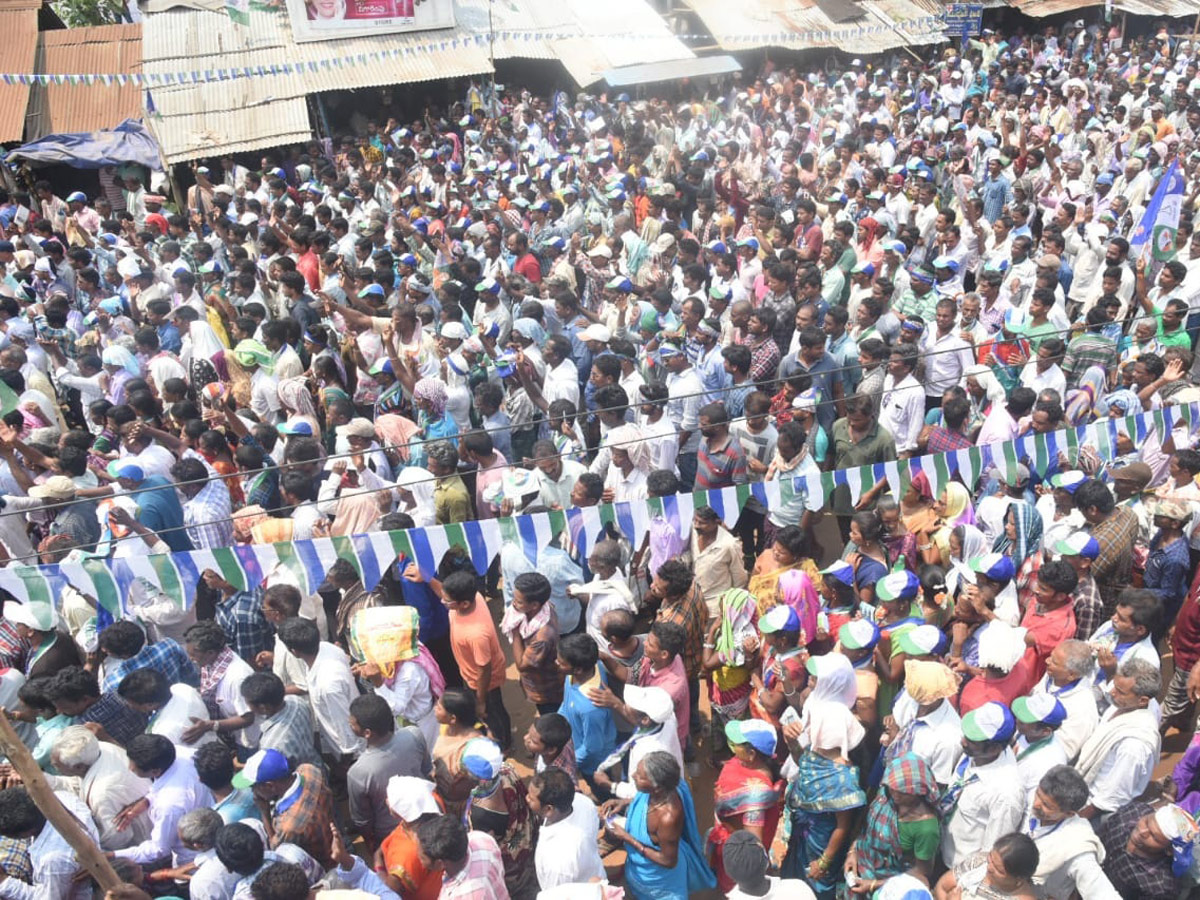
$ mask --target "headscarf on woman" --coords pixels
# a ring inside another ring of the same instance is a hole
[[[858,249],[864,254],[869,253],[876,238],[879,227],[879,222],[871,216],[867,216],[858,221],[859,226],[863,228],[865,232],[865,236]]]
[[[943,502],[945,506],[944,520],[949,528],[965,524],[975,524],[976,519],[970,492],[964,485],[956,481],[950,481],[943,490]]]
[[[936,524],[936,515],[932,508],[935,498],[932,486],[928,477],[923,471],[919,471],[911,478],[910,488],[917,493],[921,505],[916,512],[905,514],[902,507],[901,512],[904,527],[909,533],[916,534],[932,530]]]
[[[896,791],[919,797],[935,808],[940,792],[933,770],[925,760],[910,751],[891,760],[885,768],[881,784],[887,790],[880,790],[869,807],[865,828],[855,844],[859,878],[882,879],[901,873],[907,868],[900,848],[898,815],[888,792]]]
[[[1010,514],[1015,517],[1016,533],[1015,542],[1007,538],[1006,529],[1002,530],[993,543],[992,552],[1010,555],[1018,567],[1031,556],[1041,550],[1043,527],[1041,515],[1034,506],[1025,501],[1013,501],[1004,515],[1006,520]]]
[[[955,596],[963,583],[974,584],[975,577],[969,566],[971,560],[979,558],[988,552],[986,538],[980,529],[973,525],[965,524],[956,527],[962,529],[962,545],[960,558],[950,556],[950,566],[946,578],[947,591],[950,596]]]
[[[134,354],[121,345],[114,344],[105,348],[102,353],[102,363],[105,365],[118,366],[122,368],[132,377],[141,377],[140,365]]]
[[[806,703],[814,701],[838,703],[851,710],[857,701],[858,685],[854,667],[848,657],[840,653],[830,653],[811,657],[806,664],[807,671],[818,680]]]
[[[816,750],[838,750],[843,757],[848,758],[850,754],[862,741],[865,736],[865,730],[850,708],[840,702],[815,700],[811,697],[805,702],[801,720],[800,744]]]
[[[273,373],[274,365],[272,354],[262,343],[256,340],[249,339],[240,341],[234,349],[234,355],[239,364],[247,368],[256,366],[268,374]]]
[[[1077,426],[1089,423],[1098,414],[1097,404],[1102,403],[1102,398],[1107,386],[1107,375],[1103,367],[1093,366],[1085,370],[1076,389],[1067,392],[1064,408],[1067,425]]]
[[[316,422],[317,418],[317,413],[307,381],[303,376],[297,376],[280,381],[277,388],[278,397],[281,403],[294,414]]]
[[[384,448],[394,450],[403,462],[408,462],[410,450],[408,443],[418,430],[418,425],[409,418],[393,413],[389,413],[378,416],[375,420],[376,431]]]
[[[984,416],[987,409],[997,403],[1004,403],[1006,398],[1005,390],[996,377],[991,368],[980,364],[969,367],[965,372],[964,381],[968,378],[974,378],[986,394],[982,402],[977,402],[971,391],[967,391],[968,398],[972,405],[973,412],[980,418]]]
[[[427,402],[430,408],[430,413],[433,418],[441,418],[445,413],[448,394],[445,384],[439,378],[425,377],[417,381],[413,389],[413,396],[414,402],[418,401]]]
[[[753,597],[747,590],[732,587],[721,595],[719,603],[720,627],[714,644],[720,661],[727,666],[742,666],[747,661],[743,641],[746,635],[754,632],[758,616],[757,606]]]
[[[810,643],[816,638],[818,613],[821,605],[818,593],[812,580],[807,573],[798,569],[790,569],[781,574],[778,580],[778,589],[782,602],[794,610],[799,618],[801,627],[801,646]]]

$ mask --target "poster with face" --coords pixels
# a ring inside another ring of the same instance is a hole
[[[300,42],[347,37],[449,28],[455,24],[452,0],[287,0],[289,15],[295,39]]]

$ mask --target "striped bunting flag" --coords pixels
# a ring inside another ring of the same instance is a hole
[[[738,486],[631,503],[551,511],[523,517],[476,521],[446,526],[262,545],[242,545],[181,553],[112,558],[93,557],[69,565],[11,567],[0,572],[0,583],[25,602],[53,602],[67,582],[96,599],[101,628],[122,616],[123,600],[140,580],[185,607],[194,603],[194,590],[204,571],[211,568],[240,590],[260,588],[267,573],[284,569],[311,593],[323,582],[328,568],[339,558],[348,560],[371,588],[399,556],[416,563],[426,579],[434,575],[439,561],[452,546],[467,552],[476,570],[484,573],[506,540],[519,542],[534,561],[537,550],[565,530],[569,548],[587,555],[609,527],[640,545],[653,515],[663,516],[686,539],[696,504],[710,504],[731,527],[751,496],[771,505],[791,501],[802,491],[809,509],[821,509],[837,485],[846,485],[856,503],[864,490],[885,478],[902,492],[913,472],[925,472],[938,494],[956,473],[971,488],[993,462],[1007,478],[1019,459],[1028,459],[1041,476],[1054,469],[1061,449],[1074,461],[1082,444],[1092,444],[1104,460],[1112,459],[1118,431],[1142,441],[1152,427],[1164,440],[1175,424],[1200,427],[1200,404],[1167,407],[1129,417],[1062,429],[1061,433],[1027,435],[1015,441],[846,470],[814,472],[788,480]]]

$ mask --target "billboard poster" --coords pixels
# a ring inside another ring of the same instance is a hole
[[[455,26],[453,0],[286,0],[294,38],[297,42],[447,28]]]

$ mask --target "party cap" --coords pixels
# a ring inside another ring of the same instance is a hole
[[[844,650],[872,649],[879,640],[880,633],[878,627],[868,619],[861,618],[849,621],[842,625],[838,633],[838,640]]]
[[[1018,721],[1028,724],[1042,724],[1052,727],[1057,727],[1066,719],[1067,715],[1065,708],[1059,698],[1047,693],[1040,693],[1016,698],[1013,702],[1012,711]]]
[[[967,740],[992,742],[990,741],[1006,742],[1011,738],[1015,730],[1015,722],[1012,712],[1002,703],[990,701],[962,716],[962,731]]]

